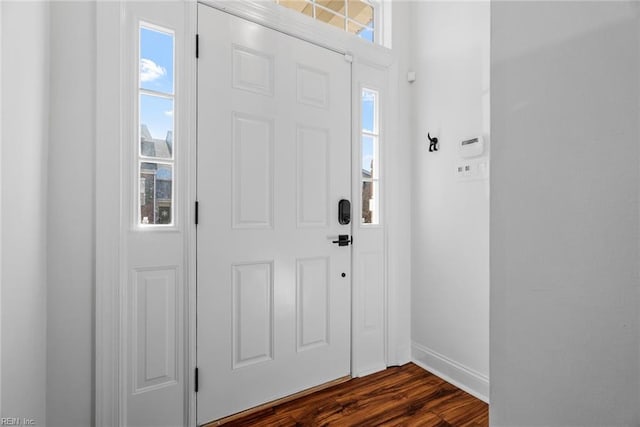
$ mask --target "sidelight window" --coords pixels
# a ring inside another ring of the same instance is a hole
[[[379,93],[373,90],[364,88],[361,94],[361,186],[362,190],[361,197],[361,204],[362,208],[361,217],[361,224],[380,224],[380,176],[379,157],[380,149],[379,145],[380,141],[379,124]]]
[[[175,37],[172,31],[141,23],[139,30],[138,116],[138,157],[138,223],[142,225],[174,225],[174,187],[175,145],[174,137],[175,133],[175,82],[174,75]]]

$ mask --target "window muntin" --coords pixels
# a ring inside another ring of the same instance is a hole
[[[380,172],[379,161],[380,149],[379,144],[380,140],[379,127],[379,93],[374,90],[363,88],[361,94],[361,133],[360,137],[361,145],[360,153],[362,174],[361,172],[361,204],[362,208],[361,217],[361,224],[365,224],[376,225],[380,223]]]
[[[374,19],[376,11],[374,4],[366,0],[273,0],[283,7],[294,10],[317,20],[342,29],[363,39],[374,42],[375,26]]]
[[[172,31],[147,24],[141,23],[139,29],[138,117],[138,135],[137,186],[139,190],[137,216],[137,223],[144,226],[155,225],[174,225],[175,184],[174,179],[175,157],[175,122],[174,118],[175,96],[174,60],[175,54],[175,36]]]

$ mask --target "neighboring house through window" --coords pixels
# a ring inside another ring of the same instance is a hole
[[[138,225],[170,225],[174,223],[173,212],[174,139],[174,105],[175,101],[174,80],[174,36],[171,31],[142,23],[139,30],[139,102],[138,106],[139,120],[139,202]]]

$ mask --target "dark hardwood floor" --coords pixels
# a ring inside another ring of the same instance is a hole
[[[357,378],[296,399],[269,407],[225,423],[225,426],[359,426],[365,427],[378,426],[475,426],[488,426],[488,405],[412,363],[398,367],[393,367],[381,372],[361,378]]]

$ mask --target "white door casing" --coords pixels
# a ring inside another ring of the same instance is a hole
[[[339,199],[350,199],[350,63],[341,55],[200,4],[198,18],[200,53],[198,65],[198,184],[199,222],[197,231],[198,259],[198,366],[199,372],[198,423],[208,422],[350,374],[351,247],[332,244],[339,234],[351,234],[351,226],[338,224],[337,211]]]

